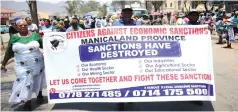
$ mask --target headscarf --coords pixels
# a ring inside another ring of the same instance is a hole
[[[18,17],[17,17],[13,19],[14,24],[15,23],[22,18]]]

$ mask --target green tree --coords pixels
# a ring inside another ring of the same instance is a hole
[[[83,1],[79,0],[72,0],[70,1],[66,1],[65,3],[66,5],[64,7],[68,14],[68,15],[73,16],[73,15],[78,13],[78,10],[81,5],[82,7]]]
[[[101,4],[103,5],[99,7],[99,14],[97,15],[105,17],[107,14],[107,7],[108,7],[106,3],[103,3],[105,4]]]
[[[84,2],[80,5],[79,9],[79,13],[82,14],[83,14],[93,11],[97,11],[98,10],[100,6],[100,2],[95,1],[93,0],[89,0],[91,1]]]
[[[126,2],[125,0],[123,1],[113,0],[111,4],[111,6],[115,7],[114,8],[114,11],[118,10],[120,7],[121,9],[125,8]]]

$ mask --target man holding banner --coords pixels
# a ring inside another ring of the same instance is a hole
[[[138,22],[137,22],[132,19],[131,19],[133,14],[133,10],[130,8],[124,8],[123,10],[122,8],[121,15],[121,19],[120,20],[113,23],[112,26],[134,26],[139,25]],[[119,111],[123,111],[124,109],[124,104],[123,103],[119,103],[118,105],[118,109]]]
[[[130,8],[124,8],[123,10],[122,8],[121,14],[121,18],[119,19],[120,20],[115,22],[111,25],[114,26],[135,26],[140,24],[132,19],[133,12],[131,11],[134,11]]]
[[[199,13],[195,10],[192,10],[191,13],[190,11],[188,15],[189,21],[187,25],[199,25],[200,23],[198,21],[199,17]],[[203,102],[199,101],[194,101],[193,103],[197,104],[202,106],[203,104]]]

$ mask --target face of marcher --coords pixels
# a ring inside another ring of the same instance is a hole
[[[19,21],[21,22],[17,23],[17,26],[19,33],[26,32],[28,31],[28,26],[26,22],[24,21]]]
[[[188,16],[189,20],[189,21],[193,22],[197,22],[198,18],[199,20],[199,15],[195,13],[193,13]]]
[[[127,21],[131,20],[131,18],[133,14],[131,11],[124,11],[121,13],[122,19]]]
[[[45,23],[46,26],[50,25],[50,22],[46,20]]]
[[[28,25],[31,25],[32,24],[32,20],[29,18],[27,18],[26,21]]]

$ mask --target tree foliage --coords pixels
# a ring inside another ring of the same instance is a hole
[[[89,0],[91,1],[84,2],[80,5],[79,9],[79,13],[82,14],[87,13],[93,11],[97,11],[101,5],[99,4],[101,3],[93,0]]]
[[[166,2],[161,0],[162,1],[149,0],[144,1],[146,2],[147,5],[149,1],[154,7],[154,10],[155,12],[160,11],[160,7]]]
[[[74,16],[73,15],[78,13],[78,7],[82,5],[82,1],[76,0],[72,0],[70,1],[66,1],[65,3],[66,5],[64,7],[67,12],[70,16]]]
[[[114,11],[118,11],[116,10],[121,9],[125,8],[126,1],[123,1],[113,0],[111,4],[111,6],[112,6]]]
[[[65,5],[64,7],[68,14],[68,15],[72,16],[76,14],[76,15],[79,14],[83,14],[93,11],[97,11],[101,5],[100,4],[99,2],[92,0],[87,1],[77,0],[70,0],[72,1],[67,1],[66,0]]]
[[[103,5],[99,7],[99,14],[97,15],[105,17],[107,13],[107,6],[108,8],[107,3],[104,3]]]

